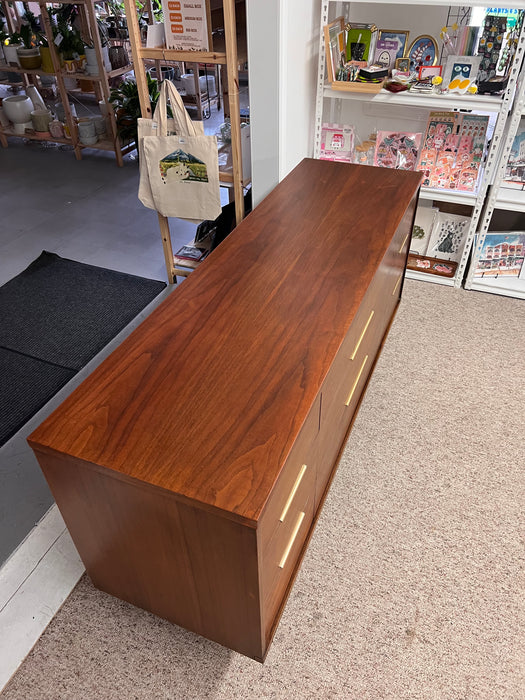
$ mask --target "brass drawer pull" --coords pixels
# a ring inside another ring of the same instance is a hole
[[[303,464],[292,489],[279,519],[281,523],[283,522],[299,486],[302,479],[307,468],[307,464]]]
[[[285,564],[290,552],[298,533],[305,515],[304,511],[300,513],[291,536],[287,546],[279,564],[279,568],[284,568]]]
[[[354,350],[350,358],[352,360],[354,360],[364,336],[366,332],[374,314],[374,310],[372,310],[366,324],[365,325],[362,331]]]
[[[403,273],[402,273],[397,280],[396,284],[393,290],[392,295],[396,295],[395,294],[401,281],[403,277]]]
[[[407,233],[400,248],[398,252],[399,254],[402,253],[404,247],[410,234],[410,233],[411,232]]]
[[[348,406],[351,402],[352,398],[360,379],[363,372],[365,366],[368,360],[368,355],[366,355],[364,359],[358,374],[355,380],[348,398],[345,405]]]

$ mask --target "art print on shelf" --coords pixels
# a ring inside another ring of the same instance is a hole
[[[507,164],[504,179],[504,187],[525,190],[525,122],[523,119],[514,138]]]
[[[418,160],[418,156],[422,134],[420,133],[399,132],[377,131],[376,145],[374,157],[374,165],[380,167],[384,167],[403,170],[415,170]]]
[[[464,94],[468,89],[476,80],[481,59],[481,56],[458,56],[452,55],[447,57],[447,60],[443,76],[443,85],[450,91]]]
[[[395,68],[395,66],[397,51],[397,44],[395,41],[382,39],[377,41],[374,59],[374,63],[379,64],[389,69]]]
[[[428,66],[424,65],[419,67],[418,80],[430,80],[436,76],[441,76],[442,72],[442,65]]]
[[[480,253],[474,277],[479,278],[519,277],[524,265],[525,241],[525,232],[501,232],[486,234]]]
[[[354,130],[353,126],[338,124],[334,124],[324,123],[321,128],[321,145],[319,158],[322,160],[327,160],[345,162],[352,162],[354,154]]]
[[[406,54],[410,61],[410,71],[417,71],[422,66],[434,66],[437,62],[438,50],[436,41],[432,36],[426,35],[421,35],[414,40]]]
[[[401,30],[379,29],[378,40],[387,40],[395,42],[397,46],[396,55],[396,60],[404,57],[408,42],[409,31],[405,30]]]
[[[425,255],[428,245],[438,210],[437,208],[430,206],[422,199],[418,205],[416,213],[412,235],[410,246],[410,252],[419,255]]]
[[[395,68],[399,71],[409,73],[410,69],[410,59],[406,57],[401,57],[403,58],[397,58],[395,64]]]
[[[368,65],[373,62],[378,34],[377,28],[374,24],[356,23],[348,23],[345,27],[347,32],[346,47],[346,57],[347,61],[366,61]]]
[[[459,263],[466,241],[468,231],[470,224],[470,217],[439,212],[436,217],[430,238],[427,250],[427,255],[444,260],[453,261]]]

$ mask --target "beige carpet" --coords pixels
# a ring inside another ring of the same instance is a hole
[[[407,281],[404,300],[362,406],[316,530],[264,666],[101,593],[84,577],[3,693],[2,700],[43,700],[328,698],[367,700],[523,700],[525,696],[525,544],[524,511],[525,303],[519,300]]]

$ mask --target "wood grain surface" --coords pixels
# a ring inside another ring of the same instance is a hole
[[[404,217],[411,216],[421,177],[418,173],[305,159],[260,203],[232,234],[102,363],[28,439],[34,450],[71,456],[113,471],[115,478],[137,480],[247,523],[254,523],[260,515],[282,467],[374,275]]]

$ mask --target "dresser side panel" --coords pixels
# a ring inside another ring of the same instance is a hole
[[[74,459],[36,451],[37,458],[92,582],[97,588],[257,660],[263,655],[259,601],[256,533],[254,529],[180,502],[170,494],[140,484],[122,480],[109,472]]]

